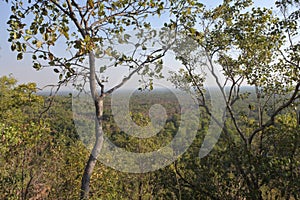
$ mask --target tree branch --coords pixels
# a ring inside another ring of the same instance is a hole
[[[262,124],[262,126],[253,131],[249,138],[249,143],[250,145],[255,135],[259,132],[272,125],[274,125],[275,121],[275,117],[284,109],[286,108],[294,102],[294,100],[298,98],[299,96],[298,94],[300,86],[300,82],[298,82],[292,95],[287,102],[283,104],[276,110],[275,111],[271,116],[269,120],[264,124]]]
[[[154,61],[159,59],[163,57],[168,49],[168,48],[164,50],[164,52],[156,57],[151,58],[149,57],[153,57],[151,55],[152,55],[163,50],[164,49],[159,49],[155,51],[150,54],[145,61],[140,64],[135,63],[139,66],[134,70],[118,84],[106,92],[105,91],[105,95],[108,95],[115,91],[117,89],[123,86],[133,75],[137,73],[142,69],[145,64],[154,62]]]

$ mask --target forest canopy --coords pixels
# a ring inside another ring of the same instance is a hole
[[[8,21],[9,28],[7,32],[12,51],[17,52],[15,60],[20,60],[29,55],[35,70],[52,69],[59,79],[53,91],[57,91],[66,84],[89,99],[89,107],[81,107],[82,113],[75,113],[75,98],[79,95],[54,93],[49,96],[43,95],[34,83],[19,84],[13,76],[0,76],[0,169],[0,199],[299,199],[300,182],[300,157],[299,153],[300,137],[300,84],[299,1],[277,0],[271,8],[254,6],[252,0],[225,0],[211,8],[200,1],[155,1],[151,0],[135,1],[126,0],[102,1],[13,0],[8,2],[11,6],[11,15]],[[177,159],[166,166],[161,167],[149,157],[142,157],[134,166],[141,167],[132,173],[127,173],[130,169],[118,171],[98,161],[99,157],[112,160],[124,160],[124,166],[136,161],[117,156],[116,148],[111,148],[111,154],[101,154],[108,141],[127,152],[145,156],[149,151],[160,156],[161,162],[167,162],[171,155]],[[140,82],[133,93],[125,93],[121,88],[137,76]],[[114,113],[114,106],[130,109],[118,122]],[[130,99],[125,103],[114,104],[114,93],[122,91],[123,99]],[[170,89],[172,85],[176,90],[158,90],[156,81],[166,80],[170,85],[163,87]],[[187,97],[182,102],[175,91],[180,90],[184,96],[192,95],[193,103],[187,103]],[[158,170],[141,173],[149,163]],[[167,65],[171,54],[177,67],[171,68]],[[157,127],[161,128],[155,136],[148,137]],[[207,87],[207,81],[214,82],[213,89]],[[186,145],[184,154],[178,151]],[[131,51],[124,51],[122,44]],[[127,129],[122,128],[128,122]],[[168,70],[168,77],[163,76]],[[107,73],[111,70],[118,73]],[[192,127],[196,127],[195,135]]]

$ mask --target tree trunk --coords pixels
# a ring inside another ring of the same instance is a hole
[[[103,107],[103,97],[99,95],[98,94],[96,88],[97,86],[95,68],[95,57],[93,52],[90,52],[89,55],[90,75],[89,80],[90,78],[90,88],[92,96],[94,101],[96,118],[95,119],[95,132],[96,140],[93,148],[91,152],[88,160],[85,166],[84,172],[82,178],[81,184],[80,199],[88,199],[89,197],[90,183],[90,179],[93,171],[96,164],[97,158],[101,150],[103,142],[103,131],[102,127]]]
[[[96,119],[96,130],[97,128],[96,137],[96,141],[92,151],[86,164],[82,178],[81,187],[80,199],[88,199],[89,197],[90,183],[90,179],[95,166],[96,165],[97,157],[99,154],[102,147],[103,141],[103,132],[101,127],[101,123]]]

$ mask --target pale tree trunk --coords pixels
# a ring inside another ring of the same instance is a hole
[[[93,171],[96,164],[97,158],[101,150],[103,142],[102,118],[103,114],[103,97],[98,94],[96,89],[97,87],[96,77],[95,70],[95,57],[93,52],[89,52],[90,78],[90,87],[92,96],[94,100],[96,118],[95,119],[95,132],[96,140],[93,148],[85,167],[82,179],[81,186],[80,199],[88,199],[89,197],[90,183],[90,179]]]
[[[113,92],[118,89],[126,83],[132,76],[140,71],[144,65],[148,63],[152,63],[157,60],[163,57],[167,50],[162,49],[158,49],[150,54],[152,58],[146,60],[140,64],[138,66],[135,70],[131,71],[129,75],[123,78],[121,82],[109,90],[104,93],[104,86],[99,80],[96,76],[95,63],[95,56],[93,51],[89,52],[89,64],[90,72],[89,77],[91,94],[94,101],[96,118],[95,121],[95,130],[96,140],[88,161],[86,164],[81,183],[80,199],[89,199],[90,180],[94,167],[95,167],[97,158],[101,150],[103,142],[103,132],[102,128],[103,116],[103,103],[105,95],[111,94]],[[164,52],[155,57],[152,56],[156,53],[160,52],[162,51]],[[100,95],[97,91],[97,86],[101,87],[100,88]]]

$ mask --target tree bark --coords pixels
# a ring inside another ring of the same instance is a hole
[[[89,52],[90,78],[90,87],[93,100],[94,100],[96,118],[95,116],[95,132],[96,140],[93,148],[91,152],[88,160],[85,166],[84,172],[82,178],[81,184],[80,199],[88,199],[89,197],[90,183],[90,179],[93,171],[96,164],[97,158],[101,150],[103,142],[103,131],[102,127],[103,107],[103,97],[97,94],[96,85],[97,87],[95,68],[95,57],[93,52]]]

